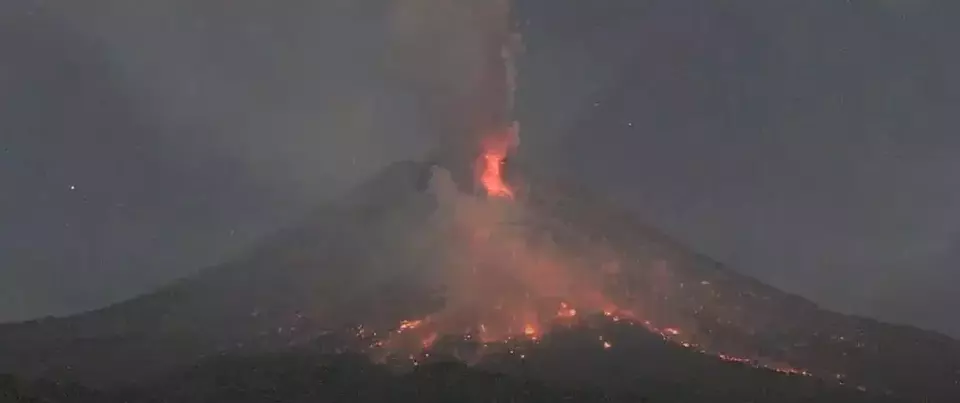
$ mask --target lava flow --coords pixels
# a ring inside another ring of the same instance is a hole
[[[457,47],[458,51],[468,51],[477,62],[461,75],[449,71],[450,86],[460,90],[433,98],[431,117],[441,120],[441,149],[446,168],[435,166],[428,186],[437,206],[426,226],[410,232],[431,275],[426,276],[443,290],[443,307],[397,324],[385,338],[370,342],[380,356],[407,357],[414,362],[447,338],[480,342],[482,346],[541,342],[546,334],[556,327],[601,323],[596,330],[612,324],[642,328],[684,348],[715,355],[721,359],[793,373],[806,373],[786,367],[766,365],[699,346],[695,332],[688,332],[687,323],[654,324],[677,320],[676,316],[643,311],[666,300],[667,287],[657,287],[657,274],[669,278],[667,271],[656,265],[647,274],[651,298],[637,298],[619,277],[622,256],[592,234],[581,234],[535,207],[525,189],[512,187],[504,169],[509,157],[519,144],[519,126],[511,120],[514,98],[514,54],[520,50],[519,36],[510,30],[508,2],[481,0],[473,2],[443,2],[447,5],[476,7],[462,26],[480,30],[463,36],[477,40],[476,46]],[[472,162],[474,192],[465,192],[462,179],[467,175]],[[617,350],[617,342],[600,336],[598,345],[605,350]],[[437,51],[430,60],[443,60],[449,52]],[[420,75],[427,69],[412,69],[419,79],[429,79]],[[459,64],[437,63],[448,67]]]
[[[431,187],[439,205],[429,232],[436,236],[435,252],[441,255],[439,272],[446,287],[445,307],[428,316],[401,322],[385,340],[372,343],[382,354],[406,357],[415,364],[430,352],[434,344],[445,337],[481,343],[484,352],[491,345],[505,347],[513,355],[516,343],[539,343],[546,333],[559,326],[586,325],[599,332],[608,324],[636,327],[660,336],[665,340],[696,352],[713,355],[723,360],[789,374],[810,375],[806,371],[779,364],[765,364],[755,360],[709,349],[696,343],[692,334],[675,325],[660,326],[619,305],[604,287],[605,271],[596,269],[606,263],[584,263],[551,242],[539,239],[547,235],[523,224],[533,216],[526,210],[524,201],[503,177],[502,165],[516,142],[515,127],[487,139],[476,166],[481,195],[461,193],[441,168],[434,171]],[[616,350],[615,341],[599,336],[598,345],[605,350]],[[602,322],[586,318],[600,317]]]
[[[444,308],[428,317],[403,322],[397,330],[395,340],[388,341],[386,347],[396,346],[417,347],[431,345],[439,335],[470,335],[484,342],[493,342],[517,338],[535,340],[552,326],[577,316],[578,310],[599,312],[618,310],[605,296],[600,285],[586,272],[573,267],[555,244],[547,240],[544,234],[523,224],[532,218],[503,176],[502,165],[517,142],[516,124],[497,133],[487,136],[476,162],[475,174],[481,195],[461,192],[442,168],[436,168],[430,185],[439,205],[427,232],[433,243],[430,248],[437,256],[438,267],[436,272],[446,291]]]

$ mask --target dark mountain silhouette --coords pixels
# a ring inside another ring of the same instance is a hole
[[[351,335],[358,325],[382,329],[435,311],[444,301],[419,283],[417,261],[395,242],[428,217],[435,204],[424,191],[430,164],[396,163],[339,202],[322,207],[300,227],[278,234],[245,256],[145,296],[101,310],[62,319],[48,319],[0,326],[0,370],[28,379],[42,378],[83,384],[101,389],[123,385],[143,388],[198,361],[225,355],[266,353],[313,346],[326,353],[366,347]],[[629,329],[616,345],[639,343],[634,352],[627,348],[615,355],[588,359],[576,355],[597,347],[576,346],[595,330],[574,331],[562,348],[546,341],[536,347],[557,362],[544,361],[540,372],[515,366],[516,375],[549,381],[571,380],[624,393],[638,391],[615,386],[626,379],[617,374],[640,374],[659,389],[672,382],[677,393],[705,379],[729,377],[743,369],[743,390],[769,389],[780,381],[806,391],[796,396],[835,390],[842,394],[861,386],[867,393],[946,402],[958,396],[959,342],[935,333],[828,312],[799,297],[782,293],[692,252],[582,188],[567,188],[525,172],[526,201],[537,214],[536,222],[523,223],[550,232],[560,247],[588,251],[599,246],[616,252],[622,265],[608,286],[631,308],[636,307],[654,323],[682,328],[686,340],[704,348],[706,355],[669,343],[641,326]],[[724,363],[714,355],[720,353],[757,360],[754,366],[786,366],[809,370],[814,376],[784,375],[749,365]],[[498,364],[491,368],[510,373],[510,365]],[[561,371],[563,361],[582,363]]]

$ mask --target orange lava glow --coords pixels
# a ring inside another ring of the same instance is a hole
[[[805,371],[784,367],[760,365],[757,361],[703,349],[695,343],[695,332],[682,321],[669,323],[673,327],[662,327],[652,322],[664,319],[645,311],[645,305],[618,288],[622,254],[609,252],[591,239],[579,242],[588,246],[572,253],[565,243],[555,242],[554,235],[565,235],[559,223],[544,231],[537,226],[548,221],[527,206],[527,191],[513,188],[503,174],[507,158],[519,144],[518,125],[504,122],[503,127],[493,130],[482,139],[474,168],[475,193],[462,192],[448,171],[435,170],[430,185],[438,204],[424,236],[427,247],[417,248],[432,253],[445,294],[444,307],[426,317],[401,321],[384,339],[370,342],[370,347],[395,357],[407,357],[414,366],[447,335],[457,339],[481,342],[482,349],[495,344],[509,348],[509,354],[514,355],[515,343],[540,344],[553,327],[591,322],[591,315],[619,326],[635,326],[661,336],[664,340],[701,353],[715,355],[720,359],[792,374],[809,374]],[[654,281],[671,278],[665,262],[651,269]],[[614,343],[626,348],[619,340],[600,337],[602,349],[611,349]],[[566,234],[570,238],[589,238],[589,234]],[[521,350],[521,360],[534,352]],[[362,328],[357,337],[367,337]]]
[[[405,330],[412,329],[414,329],[420,326],[423,322],[423,320],[413,320],[411,321],[402,321],[399,327],[399,331],[401,332]]]
[[[577,313],[576,309],[572,308],[568,304],[561,302],[560,307],[557,313],[557,317],[562,318],[569,318],[576,317]]]
[[[489,343],[511,340],[537,341],[554,326],[570,326],[582,312],[621,311],[606,296],[600,279],[590,264],[582,264],[552,243],[538,240],[542,235],[513,223],[524,219],[528,212],[523,200],[517,200],[514,191],[503,177],[502,165],[508,153],[517,143],[517,129],[514,125],[490,135],[482,142],[483,149],[474,173],[486,197],[462,193],[453,186],[444,187],[436,193],[440,205],[435,222],[437,232],[443,235],[436,248],[446,295],[445,307],[427,317],[402,321],[392,333],[396,340],[385,342],[386,348],[406,351],[433,344],[437,337],[446,335]],[[442,175],[433,179],[443,182]]]
[[[737,356],[721,352],[704,350],[699,345],[676,339],[681,334],[677,328],[658,328],[648,320],[637,319],[628,311],[597,311],[613,323],[621,322],[629,326],[638,326],[660,335],[666,340],[696,352],[714,356],[721,360],[776,372],[787,375],[806,376],[814,376],[809,371],[778,364],[764,364],[755,359]],[[539,344],[541,328],[547,329],[549,325],[559,325],[569,317],[563,314],[565,309],[575,312],[575,308],[566,303],[561,303],[562,308],[556,317],[547,319],[547,323],[536,324],[527,323],[518,334],[498,333],[494,336],[485,335],[488,326],[481,323],[474,330],[480,332],[480,339],[485,347],[492,344],[509,345],[516,341],[525,339]],[[415,340],[415,348],[423,357],[430,357],[428,352],[440,335],[437,330],[439,324],[426,319],[406,320],[400,322],[393,334],[398,336],[402,334]],[[613,348],[613,343],[604,336],[600,336],[599,341],[604,351]],[[409,354],[409,360],[413,366],[419,365],[420,357],[416,354]],[[382,341],[377,341],[370,346],[376,348],[390,347]],[[473,340],[473,333],[462,334],[462,340]],[[518,356],[524,360],[530,352]],[[512,346],[509,352],[513,356],[516,352]],[[842,379],[842,375],[837,375],[837,379]]]
[[[515,126],[502,131],[504,132],[488,136],[482,143],[483,150],[478,160],[479,181],[489,197],[509,198],[510,199],[514,198],[514,192],[506,182],[503,177],[503,166],[510,150],[514,143],[516,136]]]
[[[485,168],[481,176],[481,182],[486,190],[488,195],[494,197],[514,198],[512,190],[503,182],[501,175],[501,169],[505,156],[495,153],[487,153],[482,156]]]

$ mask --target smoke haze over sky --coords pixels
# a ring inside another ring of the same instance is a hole
[[[949,1],[856,3],[817,1],[774,6],[758,0],[725,7],[709,1],[652,1],[640,6],[574,8],[571,1],[527,1],[529,53],[521,65],[522,157],[542,171],[573,178],[614,197],[672,235],[732,267],[829,307],[960,334],[953,309],[960,301],[951,288],[960,281],[960,176],[960,140],[955,112],[960,104],[959,59],[951,50],[957,6]],[[415,97],[386,56],[396,34],[380,15],[386,7],[350,1],[131,2],[102,0],[87,2],[7,2],[0,6],[0,265],[0,322],[86,310],[133,296],[226,258],[395,160],[424,157],[436,142]]]

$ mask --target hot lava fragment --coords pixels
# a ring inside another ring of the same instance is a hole
[[[514,193],[504,180],[503,169],[509,150],[516,145],[517,137],[517,126],[513,125],[506,130],[504,134],[494,136],[490,136],[484,139],[483,150],[477,162],[477,170],[479,174],[479,182],[482,186],[486,194],[491,197],[514,198]]]

